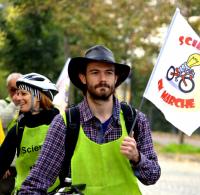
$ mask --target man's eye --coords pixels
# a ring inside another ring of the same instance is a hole
[[[97,74],[98,72],[97,71],[93,71],[92,74]]]
[[[114,72],[113,71],[109,71],[106,73],[110,74],[114,74]]]

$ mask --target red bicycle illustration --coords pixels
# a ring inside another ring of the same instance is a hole
[[[175,81],[178,82],[178,87],[182,92],[187,93],[191,92],[194,89],[195,85],[194,81],[193,80],[195,74],[193,69],[189,69],[183,72],[181,72],[180,73],[179,68],[175,68],[174,66],[170,66],[170,67],[167,72],[166,77],[168,81],[170,81],[174,78]]]

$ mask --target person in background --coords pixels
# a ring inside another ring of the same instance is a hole
[[[0,102],[0,117],[2,124],[4,135],[6,135],[10,128],[15,125],[19,112],[18,105],[19,103],[17,99],[17,88],[16,83],[17,79],[21,78],[23,74],[15,72],[10,74],[9,74],[6,80],[6,86],[8,93],[8,97],[5,99],[1,99]],[[0,194],[3,195],[10,195],[14,187],[15,183],[16,170],[15,165],[15,160],[14,160],[11,165],[6,172],[4,176],[0,181]]]
[[[9,96],[5,99],[1,99],[0,102],[0,117],[2,121],[3,126],[5,133],[6,134],[9,129],[10,128],[14,118],[15,120],[17,117],[18,111],[19,111],[18,107],[17,107],[19,103],[17,99],[16,94],[17,89],[16,84],[17,79],[18,79],[23,76],[22,75],[21,73],[10,73],[12,74],[8,75],[6,82],[6,85],[8,93]]]
[[[59,112],[59,110],[55,108],[52,102],[55,94],[57,93],[57,89],[54,83],[44,76],[36,73],[31,73],[23,76],[17,80],[16,84],[18,89],[17,92],[17,101],[19,102],[20,110],[20,114],[18,117],[17,124],[10,129],[3,143],[0,148],[0,178],[4,176],[6,171],[9,167],[13,160],[17,150],[16,167],[17,173],[15,183],[15,192],[20,189],[22,183],[29,173],[29,172],[34,165],[43,144],[49,125],[53,119]],[[57,183],[53,185],[57,186]]]
[[[130,71],[130,67],[124,64],[116,63],[112,51],[104,46],[100,45],[95,45],[86,51],[85,56],[72,58],[69,63],[68,70],[69,77],[73,84],[83,92],[84,96],[84,100],[77,105],[80,113],[80,126],[77,143],[71,161],[71,174],[72,184],[86,184],[86,189],[82,192],[86,195],[140,195],[141,193],[137,181],[137,179],[146,185],[151,185],[156,183],[160,176],[161,170],[158,163],[158,159],[153,147],[150,125],[145,115],[141,112],[137,110],[137,118],[136,122],[137,128],[134,136],[129,136],[126,129],[124,118],[120,103],[115,94],[115,90],[128,76]],[[58,175],[62,170],[65,155],[68,151],[65,147],[65,142],[68,130],[64,121],[62,115],[57,115],[52,122],[50,127],[40,155],[36,164],[31,171],[29,175],[22,185],[19,193],[20,195],[39,194],[44,194],[51,183],[53,183]]]

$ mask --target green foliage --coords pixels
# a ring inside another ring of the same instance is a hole
[[[51,8],[42,1],[9,1],[14,4],[9,5],[5,11],[7,14],[4,21],[3,29],[6,34],[6,42],[5,47],[1,49],[0,56],[2,57],[1,64],[3,67],[11,72],[15,71],[23,73],[34,72],[42,73],[51,78],[57,79],[64,62],[61,63],[63,53],[60,47],[61,41],[60,37],[60,33],[57,28],[57,27],[53,21]]]
[[[8,93],[6,89],[5,91],[6,87],[6,83],[7,73],[4,71],[0,71],[0,79],[1,77],[0,82],[0,86],[3,86],[1,87],[0,88],[0,99],[3,99],[7,97],[8,95]]]
[[[171,143],[173,144],[169,144],[165,146],[160,150],[161,152],[170,153],[188,154],[200,154],[200,147],[195,146],[188,144],[179,144]]]

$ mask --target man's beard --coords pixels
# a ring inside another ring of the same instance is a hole
[[[109,100],[110,96],[114,94],[115,92],[115,86],[113,85],[109,85],[106,83],[100,83],[94,86],[92,85],[88,85],[87,87],[87,91],[92,99],[97,100],[101,100],[105,101]],[[103,88],[99,90],[100,91],[95,90],[99,88]],[[106,88],[108,89],[105,89]]]

